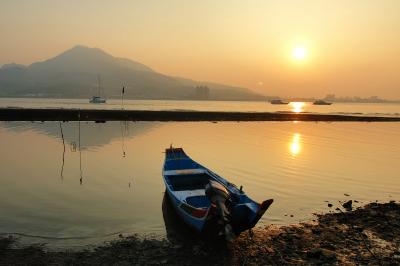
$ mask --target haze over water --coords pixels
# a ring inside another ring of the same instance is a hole
[[[100,242],[122,233],[154,234],[162,238],[166,234],[162,206],[165,187],[162,180],[161,169],[164,157],[163,150],[171,144],[177,147],[183,147],[189,156],[239,186],[243,185],[245,192],[258,201],[273,197],[275,201],[262,220],[260,225],[293,223],[312,219],[313,212],[328,212],[327,200],[339,207],[338,200],[358,199],[360,205],[372,201],[400,200],[400,184],[398,178],[398,163],[400,159],[400,143],[398,139],[399,123],[348,123],[280,122],[165,123],[145,122],[109,122],[102,124],[80,122],[81,155],[79,152],[79,122],[61,123],[65,141],[65,155],[61,137],[60,122],[0,122],[0,138],[2,150],[0,157],[0,233],[16,233],[33,236],[50,237],[46,239],[25,237],[25,241],[48,242],[55,246],[76,245]]]
[[[107,103],[98,105],[89,103],[88,99],[59,99],[31,98],[0,98],[0,108],[48,108],[81,109],[115,109],[120,110],[123,108],[126,110],[161,110],[180,111],[184,110],[207,111],[240,112],[283,112],[306,113],[337,114],[377,116],[393,116],[395,117],[400,115],[400,103],[335,103],[329,106],[314,105],[310,102],[293,102],[286,105],[273,105],[266,101],[191,101],[157,100],[125,100],[122,106],[121,100],[111,99],[107,100]]]

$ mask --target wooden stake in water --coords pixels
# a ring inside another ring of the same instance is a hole
[[[124,95],[125,89],[123,86],[122,90],[122,94],[121,97],[122,101],[121,108],[123,111],[124,107],[124,100],[123,102],[124,98]]]
[[[62,163],[60,175],[61,175],[61,179],[63,182],[63,173],[65,161],[65,143],[64,138],[63,131],[61,123],[61,121],[59,121],[59,125],[62,139],[63,145],[63,150]]]
[[[126,126],[126,121],[120,121],[120,125],[122,140],[122,155],[125,159],[126,155],[124,143],[124,141]],[[125,127],[123,126],[125,123]]]
[[[79,157],[80,163],[79,161],[80,169],[80,184],[81,186],[83,182],[82,171],[81,154],[81,141],[80,134],[81,136],[80,131],[81,133],[80,126],[80,112],[79,110],[78,117],[78,145],[79,153]]]

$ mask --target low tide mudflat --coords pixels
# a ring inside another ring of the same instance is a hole
[[[179,229],[173,232],[174,236],[167,240],[149,239],[142,239],[135,236],[125,237],[121,235],[119,240],[115,240],[107,244],[78,251],[55,251],[47,250],[41,245],[20,247],[14,238],[6,238],[0,239],[0,263],[6,265],[133,265],[322,265],[396,265],[400,263],[400,204],[393,202],[382,204],[372,203],[353,211],[344,212],[338,206],[339,212],[321,215],[317,215],[315,222],[310,222],[284,226],[270,226],[255,229],[252,234],[243,234],[231,244],[219,239],[195,238],[189,236],[187,232],[183,232],[178,221],[175,227]]]

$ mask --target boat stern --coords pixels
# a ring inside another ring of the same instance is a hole
[[[234,230],[237,235],[246,230],[254,227],[258,222],[271,205],[273,203],[273,199],[268,199],[259,204],[255,202],[250,202],[236,205],[232,210],[232,223]]]

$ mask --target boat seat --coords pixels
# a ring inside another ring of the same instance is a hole
[[[187,198],[193,196],[205,196],[205,190],[203,189],[200,189],[198,190],[179,191],[173,191],[174,196],[178,198],[181,201],[185,201],[186,199]]]

